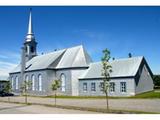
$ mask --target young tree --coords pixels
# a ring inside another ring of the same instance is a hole
[[[61,86],[61,81],[59,80],[53,80],[52,86],[51,87],[52,91],[56,92],[55,93],[55,97],[54,95],[55,99],[55,107],[56,105],[56,99],[58,87],[59,89]]]
[[[24,94],[25,98],[25,102],[27,105],[28,101],[28,93],[31,88],[32,84],[33,83],[29,80],[27,81],[25,80],[21,86],[20,88],[22,93],[23,96]]]
[[[4,92],[9,93],[13,92],[12,91],[12,87],[10,81],[8,81],[4,89]],[[8,95],[8,103],[10,101],[10,97]]]
[[[103,83],[103,90],[106,96],[106,106],[108,111],[109,109],[108,95],[108,91],[110,86],[109,80],[110,82],[110,74],[112,71],[112,67],[109,63],[110,57],[111,59],[110,52],[108,49],[104,49],[103,52],[103,56],[101,60],[102,62],[102,69]]]

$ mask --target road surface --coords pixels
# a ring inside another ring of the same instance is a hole
[[[8,103],[0,102],[0,114],[97,114],[97,112],[82,111],[78,110],[63,109],[59,108],[49,107],[38,105],[30,105],[20,104]]]
[[[109,105],[111,109],[124,110],[144,111],[145,112],[153,112],[160,113],[160,99],[109,99]],[[57,99],[57,105],[66,106],[75,106],[80,107],[97,108],[106,108],[106,100],[104,99]],[[54,105],[54,98],[48,98],[32,97],[28,97],[28,102],[30,103],[34,103],[47,104]],[[10,101],[15,102],[24,102],[24,97],[16,96],[10,98]],[[0,97],[0,101],[8,101],[7,97]]]

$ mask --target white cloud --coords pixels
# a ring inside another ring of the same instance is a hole
[[[6,76],[10,75],[8,73],[12,70],[13,70],[15,66],[16,68],[16,66],[20,61],[20,54],[11,52],[4,52],[2,53],[1,51],[0,56],[0,76]]]
[[[8,76],[8,73],[15,67],[16,67],[17,64],[12,63],[8,62],[0,61],[0,76]]]

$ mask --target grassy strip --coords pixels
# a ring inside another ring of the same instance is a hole
[[[152,112],[139,111],[133,110],[120,110],[110,109],[108,112],[106,109],[100,108],[96,108],[82,107],[73,106],[69,106],[55,105],[57,106],[49,104],[34,103],[29,103],[25,104],[24,102],[12,102],[4,101],[0,101],[0,102],[11,103],[21,104],[30,105],[40,105],[48,107],[54,107],[64,109],[68,109],[77,110],[86,111],[97,112],[102,113],[117,114],[158,114],[160,113]]]
[[[53,107],[65,109],[69,109],[78,110],[87,111],[98,112],[103,113],[118,114],[158,114],[160,113],[150,112],[139,111],[131,110],[117,110],[111,109],[108,111],[105,109],[100,108],[96,108],[82,107],[73,106],[69,106],[55,105],[57,106],[51,105],[47,105],[47,104],[44,106]]]
[[[148,92],[136,95],[137,96],[129,97],[132,98],[147,98],[151,99],[156,98],[160,98],[160,92],[153,91],[149,91],[151,92]]]
[[[144,99],[142,98],[149,99],[157,99],[158,98],[159,100],[160,96],[160,92],[153,91],[149,91],[151,92],[148,92],[136,95],[137,96],[125,97],[108,97],[111,99]],[[60,95],[58,96],[57,97],[57,98],[64,99],[105,99],[105,96],[66,96]],[[30,96],[33,97],[48,98],[54,98],[54,96]]]

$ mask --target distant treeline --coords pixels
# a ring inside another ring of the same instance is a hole
[[[160,89],[160,75],[155,75],[153,76],[154,88],[156,89]]]

